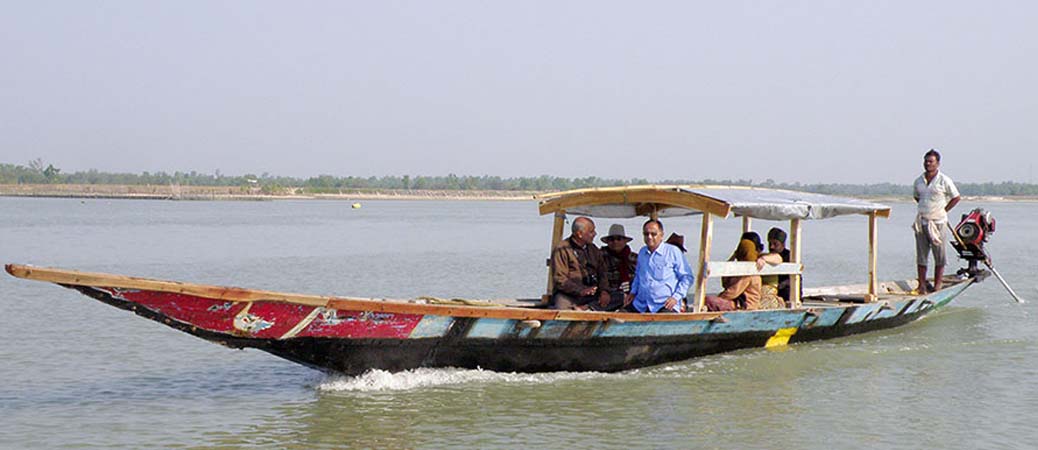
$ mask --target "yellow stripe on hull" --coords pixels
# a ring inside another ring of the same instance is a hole
[[[788,344],[790,337],[794,335],[798,328],[796,327],[792,327],[788,328],[781,328],[765,343],[765,348],[784,346]]]

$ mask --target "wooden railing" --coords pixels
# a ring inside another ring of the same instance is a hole
[[[717,261],[711,261],[706,264],[704,274],[706,278],[736,276],[747,276],[758,275],[762,276],[773,275],[791,275],[798,280],[803,271],[803,265],[799,263],[783,263],[775,265],[765,264],[759,271],[755,262]],[[791,289],[789,303],[790,307],[796,308],[800,303],[799,289]],[[697,283],[697,289],[705,289],[706,282]],[[697,313],[703,309],[702,303],[695,305]],[[698,293],[694,298],[700,299],[705,296]]]
[[[775,265],[765,264],[764,267],[758,270],[755,262],[717,261],[712,261],[707,263],[707,277],[762,275],[760,276],[772,275],[798,275],[802,274],[802,264],[794,263],[783,263]]]

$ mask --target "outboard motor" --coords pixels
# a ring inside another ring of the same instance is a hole
[[[960,223],[952,229],[954,236],[953,247],[958,251],[960,258],[967,260],[969,264],[968,268],[961,269],[956,273],[960,276],[975,277],[979,279],[986,277],[985,271],[978,268],[978,261],[982,261],[986,265],[999,281],[1007,290],[1014,300],[1020,303],[1025,303],[1024,299],[1020,298],[994,267],[989,254],[983,246],[995,229],[995,221],[989,212],[977,208],[962,216]]]
[[[962,216],[961,222],[952,229],[955,234],[952,244],[959,254],[960,258],[967,260],[969,264],[968,268],[958,270],[960,274],[967,274],[974,277],[979,271],[977,261],[990,262],[989,257],[985,250],[984,245],[995,230],[995,220],[990,213],[980,208],[976,208]]]

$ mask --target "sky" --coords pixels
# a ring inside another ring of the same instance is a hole
[[[471,175],[681,179],[728,179],[812,183],[909,183],[921,172],[922,153],[933,147],[943,152],[942,170],[959,182],[1033,181],[1038,143],[1038,1],[645,1],[434,1],[0,1],[0,163],[25,165],[37,157],[67,172],[92,169],[110,172],[190,171],[297,176]]]

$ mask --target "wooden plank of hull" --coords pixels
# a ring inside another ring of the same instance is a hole
[[[652,314],[567,311],[527,308],[428,304],[412,302],[346,298],[284,293],[240,288],[203,285],[106,274],[8,264],[5,269],[15,277],[51,282],[67,286],[86,286],[151,291],[194,296],[230,302],[284,302],[300,305],[325,307],[344,310],[357,310],[403,314],[428,314],[465,317],[487,317],[522,320],[593,320],[602,321],[613,319],[642,322],[680,321],[694,319],[712,319],[721,313],[677,314]]]
[[[158,291],[190,295],[236,302],[274,300],[309,305],[324,305],[333,297],[294,294],[229,287],[202,285],[109,274],[77,271],[11,264],[7,264],[4,269],[14,277],[51,282],[64,285],[87,286],[97,286]]]
[[[236,348],[253,347],[312,367],[355,375],[374,368],[393,371],[425,367],[479,367],[490,370],[531,372],[569,370],[617,371],[687,359],[732,350],[825,339],[898,326],[918,318],[947,303],[973,283],[968,281],[925,297],[909,298],[900,301],[841,306],[814,310],[776,310],[727,313],[723,321],[688,318],[677,322],[641,322],[552,320],[535,327],[520,327],[520,321],[471,317],[413,316],[362,317],[372,311],[346,311],[346,317],[354,317],[354,328],[340,328],[337,335],[315,333],[306,327],[291,338],[276,337],[287,329],[272,326],[255,332],[187,322],[169,311],[183,309],[185,302],[170,310],[129,300],[134,297],[116,290],[79,286],[69,286],[91,297],[205,339]],[[245,315],[244,306],[202,298],[211,306],[189,308],[185,314],[201,311],[223,314],[225,321]],[[308,317],[321,308],[287,305],[298,310],[293,318]],[[281,309],[282,316],[263,316],[276,322],[287,313]],[[223,303],[232,305],[232,309],[221,310]]]

